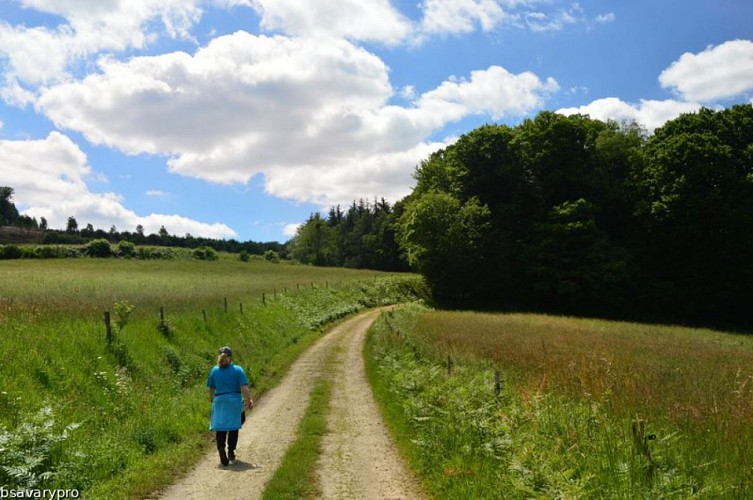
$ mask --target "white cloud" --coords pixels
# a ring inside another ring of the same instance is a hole
[[[51,228],[65,228],[69,216],[75,217],[81,226],[90,223],[95,227],[106,229],[113,225],[122,230],[134,230],[138,224],[143,225],[147,233],[157,232],[163,224],[171,233],[182,234],[186,232],[209,237],[222,238],[235,236],[235,232],[224,224],[207,224],[176,215],[153,214],[140,216],[124,207],[121,198],[113,193],[91,193],[84,180],[93,173],[85,154],[70,138],[58,132],[51,132],[46,139],[20,141],[0,140],[0,178],[11,179],[15,193],[14,199],[21,212],[38,219],[44,217]]]
[[[6,85],[11,84],[17,79],[31,85],[43,84],[58,81],[65,78],[71,65],[83,61],[103,51],[119,52],[127,49],[142,49],[160,33],[150,32],[148,26],[158,18],[166,35],[172,38],[191,39],[190,29],[202,18],[201,0],[21,0],[24,7],[61,17],[61,24],[54,28],[39,26],[13,26],[0,20],[0,57],[4,56],[7,60],[8,68]]]
[[[585,23],[586,19],[582,7],[577,3],[571,3],[568,8],[561,8],[552,13],[547,13],[540,11],[532,11],[524,13],[522,16],[525,25],[533,31],[541,32],[556,31],[561,31],[566,26],[581,23]]]
[[[685,99],[707,103],[743,95],[753,90],[753,40],[734,40],[715,46],[711,46],[697,54],[685,53],[659,76],[659,81],[664,88],[672,88]]]
[[[261,27],[267,30],[280,32],[288,35],[345,38],[351,40],[371,41],[384,43],[388,45],[395,45],[403,41],[412,31],[412,23],[393,7],[389,0],[340,0],[336,2],[329,0],[251,0],[261,17]]]
[[[144,193],[148,196],[155,197],[164,197],[169,195],[165,192],[160,190],[148,190]]]
[[[493,0],[425,0],[423,6],[424,16],[421,27],[421,31],[427,34],[451,34],[455,35],[472,32],[478,26],[485,31],[489,31],[506,19],[507,15],[497,1]]]
[[[564,115],[581,114],[588,115],[595,119],[606,121],[611,119],[619,122],[626,121],[630,122],[634,121],[643,126],[650,132],[661,126],[668,121],[677,117],[681,114],[694,112],[701,108],[701,104],[671,100],[660,101],[656,100],[643,100],[638,104],[631,104],[614,97],[595,100],[587,105],[571,108],[564,108],[556,111]]]
[[[288,237],[290,238],[294,237],[297,233],[298,228],[303,224],[299,223],[291,223],[289,224],[285,224],[283,230],[283,235]]]
[[[616,18],[615,14],[611,12],[609,12],[609,13],[597,15],[594,19],[596,23],[601,24],[607,24],[613,22]]]
[[[558,84],[552,79],[542,80],[533,73],[512,74],[498,66],[472,72],[469,78],[453,78],[417,97],[411,106],[403,107],[386,104],[397,92],[390,86],[387,67],[378,57],[345,40],[256,36],[241,31],[215,40],[194,55],[179,52],[121,62],[109,59],[100,60],[100,72],[82,80],[43,88],[36,107],[60,127],[82,132],[90,142],[117,148],[129,154],[145,153],[166,155],[171,172],[222,183],[242,183],[263,172],[268,193],[282,197],[321,203],[347,202],[356,197],[385,196],[392,200],[407,194],[414,166],[438,145],[426,143],[429,136],[449,123],[473,114],[487,114],[494,118],[525,115],[541,105]]]

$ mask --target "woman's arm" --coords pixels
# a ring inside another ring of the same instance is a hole
[[[209,388],[209,398],[210,402],[212,402],[214,397],[215,392],[215,388]]]
[[[249,391],[248,385],[241,385],[241,391],[246,399],[246,405],[249,410],[251,410],[252,409],[254,405],[250,390]]]

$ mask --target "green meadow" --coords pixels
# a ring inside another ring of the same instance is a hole
[[[752,498],[753,489],[753,338],[718,331],[528,314],[489,314],[429,310],[412,304],[382,317],[372,330],[367,347],[367,368],[383,413],[402,450],[422,476],[430,493],[440,498]]]
[[[77,489],[91,498],[140,498],[154,491],[188,468],[210,445],[211,435],[207,430],[209,410],[205,381],[219,345],[232,345],[238,363],[246,369],[256,396],[275,383],[298,354],[319,337],[321,327],[363,308],[414,299],[422,281],[417,276],[310,267],[255,259],[245,263],[222,253],[217,261],[180,260],[66,259],[1,261],[0,267],[0,483],[10,487]],[[104,312],[110,312],[111,332],[108,340]]]

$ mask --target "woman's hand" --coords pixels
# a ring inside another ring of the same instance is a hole
[[[250,410],[252,410],[254,406],[254,403],[252,399],[248,399],[246,402],[246,407]]]

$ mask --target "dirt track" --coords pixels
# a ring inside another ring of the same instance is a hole
[[[227,467],[220,466],[216,450],[212,450],[188,475],[163,492],[161,498],[224,499],[259,499],[266,483],[271,477],[294,438],[299,421],[309,401],[309,394],[316,379],[324,373],[327,358],[335,356],[326,373],[332,377],[333,385],[330,415],[328,421],[329,433],[324,438],[318,473],[323,498],[363,499],[390,498],[414,499],[422,496],[416,483],[406,471],[382,423],[365,376],[362,353],[366,331],[380,311],[371,311],[353,318],[337,326],[319,340],[296,361],[280,384],[259,400],[240,433],[236,462]]]

